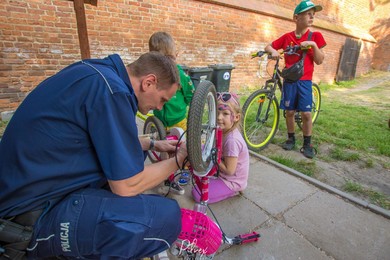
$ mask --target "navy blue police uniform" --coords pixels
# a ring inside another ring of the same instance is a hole
[[[144,154],[138,139],[138,131],[135,118],[138,103],[125,67],[119,55],[113,54],[104,59],[89,59],[72,64],[41,83],[28,95],[18,108],[9,123],[0,144],[0,217],[5,218],[15,216],[28,211],[43,209],[43,213],[35,224],[33,237],[27,250],[30,258],[41,258],[51,256],[77,257],[95,259],[135,259],[146,256],[151,256],[168,248],[178,236],[181,228],[179,205],[173,200],[154,195],[141,195],[130,197],[122,197],[114,194],[107,189],[107,180],[123,180],[131,177],[144,170]]]

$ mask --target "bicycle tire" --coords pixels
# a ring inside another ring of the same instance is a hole
[[[153,116],[148,116],[150,117],[147,117],[144,124],[143,133],[151,135],[151,138],[153,138],[156,140],[165,140],[166,138],[166,132],[165,128],[163,124],[157,117]],[[149,158],[152,163],[155,163],[162,160],[166,153],[161,153],[156,151],[152,151],[148,150],[147,153],[148,158]]]
[[[215,143],[217,123],[217,113],[216,88],[212,82],[205,80],[199,83],[193,96],[189,109],[187,125],[187,147],[188,157],[190,164],[193,169],[195,174],[199,176],[206,176],[213,166],[213,151],[215,147]]]
[[[243,135],[249,149],[253,151],[259,151],[265,148],[272,140],[278,129],[280,116],[278,100],[272,92],[268,89],[259,89],[250,95],[243,105]]]
[[[321,104],[322,100],[321,93],[319,86],[315,83],[314,82],[312,87],[313,89],[313,103],[312,120],[313,125],[317,120],[320,112]]]
[[[313,83],[312,86],[312,94],[313,98],[312,105],[312,122],[313,126],[314,124],[318,118],[320,111],[322,98],[321,100],[321,92],[319,86],[315,83]],[[302,120],[300,114],[298,114],[297,116],[296,114],[295,120],[299,128],[302,130]]]

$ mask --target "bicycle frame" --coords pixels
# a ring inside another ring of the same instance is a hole
[[[221,161],[222,155],[222,139],[223,141],[222,135],[223,135],[221,127],[217,127],[212,131],[216,131],[216,146],[213,151],[213,156],[215,156],[215,160],[214,161],[215,163],[208,172],[208,173],[202,176],[196,175],[190,164],[189,169],[191,173],[191,174],[195,181],[195,183],[201,193],[201,199],[199,203],[200,204],[206,206],[209,198],[208,187],[209,189],[209,180],[211,176],[215,175],[218,171],[218,165]],[[182,137],[178,136],[174,136],[170,135],[165,138],[168,140],[178,140]],[[196,206],[194,206],[194,210],[196,210],[199,208]],[[206,214],[206,211],[202,212]]]
[[[150,112],[146,115],[141,114],[139,111],[137,111],[136,116],[142,120],[143,121],[145,121],[148,117],[153,116],[153,113],[150,113]]]
[[[189,169],[194,180],[196,186],[200,192],[200,201],[194,205],[193,211],[206,215],[207,210],[208,206],[209,194],[209,187],[210,177],[214,176],[218,171],[218,165],[221,161],[222,157],[222,144],[223,136],[222,129],[219,127],[217,125],[213,131],[216,131],[215,140],[216,145],[213,151],[212,156],[216,156],[213,160],[215,164],[211,168],[206,175],[198,176],[189,165]],[[221,230],[222,234],[223,241],[221,242],[231,245],[238,245],[258,241],[260,236],[260,234],[253,232],[246,234],[239,235],[233,238],[227,237]],[[182,244],[178,248],[174,248],[174,251],[179,252],[178,254],[185,257],[189,257],[189,259],[194,259],[194,250],[193,246],[187,246],[184,248],[180,247],[184,244],[182,243],[178,243],[175,245]],[[167,136],[168,139],[180,139],[180,137],[174,136]],[[200,248],[199,250],[203,256],[204,248]],[[193,241],[186,241],[189,245],[193,245]],[[207,256],[208,258],[212,258],[214,254],[210,255],[212,256]],[[216,226],[220,229],[219,225]]]
[[[195,187],[200,193],[200,201],[194,205],[192,213],[201,214],[211,226],[203,228],[201,232],[205,236],[198,240],[208,241],[213,229],[217,229],[222,237],[222,241],[218,241],[217,244],[213,243],[206,244],[197,244],[196,239],[192,240],[192,235],[197,235],[196,229],[201,225],[196,222],[191,229],[182,232],[177,241],[187,242],[191,245],[195,244],[200,251],[194,250],[193,246],[188,248],[183,248],[182,243],[175,243],[172,248],[177,254],[187,259],[195,259],[196,252],[203,252],[210,246],[213,245],[215,250],[211,251],[207,256],[212,258],[222,242],[231,245],[237,245],[251,242],[258,241],[260,236],[258,233],[254,232],[247,234],[239,235],[233,238],[227,237],[223,232],[219,224],[210,219],[207,215],[209,196],[209,190],[210,178],[218,172],[220,163],[222,159],[222,146],[223,134],[222,129],[213,122],[216,118],[210,117],[214,120],[208,121],[206,130],[201,127],[198,128],[200,132],[194,131],[187,133],[187,139],[194,140],[198,140],[192,135],[202,135],[204,130],[211,139],[205,141],[213,145],[196,146],[203,152],[206,148],[209,165],[205,166],[203,171],[195,171],[191,166],[192,161],[190,161],[189,170],[194,181],[193,183]],[[196,111],[198,119],[202,118],[205,103],[196,101],[200,100],[204,101],[203,97],[209,97],[210,92],[204,91],[210,87],[211,82],[198,86],[199,92],[195,92],[191,105],[193,109],[190,113]],[[200,125],[191,125],[198,120],[194,118],[194,121],[189,120],[188,125],[193,127],[192,131]],[[216,99],[214,95],[214,98],[210,98],[209,101],[213,100],[214,105],[211,105],[211,110],[216,109]],[[183,227],[188,227],[187,223],[188,219],[182,219],[183,223]],[[180,140],[180,136],[175,137]],[[200,253],[200,256],[206,256]],[[183,209],[187,213],[187,209]],[[200,108],[201,104],[204,107]],[[190,130],[192,128],[186,127]],[[194,162],[196,165],[196,158]],[[214,89],[210,91],[216,91]]]
[[[272,78],[266,81],[264,86],[262,87],[266,89],[267,89],[270,83],[273,83],[273,85],[271,89],[271,91],[275,96],[276,87],[277,85],[282,93],[282,87],[283,89],[282,83],[281,72],[279,68],[279,63],[280,59],[277,59],[275,64],[272,76]]]
[[[195,174],[194,173],[191,167],[190,166],[190,170],[193,176],[194,176],[195,182],[198,188],[201,193],[201,197],[200,204],[206,206],[209,198],[208,195],[209,195],[208,191],[209,185],[209,178],[218,172],[218,165],[221,161],[222,155],[222,131],[220,127],[216,127],[216,153],[217,157],[216,159],[216,163],[210,170],[206,175],[201,177]],[[194,210],[198,210],[198,209],[195,205]]]
[[[279,87],[279,89],[282,93],[282,79],[280,75],[281,71],[279,69],[279,59],[277,59],[276,64],[275,62],[272,78],[266,81],[263,87],[263,89],[269,89],[270,91],[268,95],[269,100],[270,99],[274,99],[276,91],[276,87]],[[262,111],[263,107],[261,104],[258,109],[258,111],[255,118],[256,122],[260,122],[261,109]],[[266,109],[266,113],[263,120],[264,122],[268,120],[268,119],[271,103],[268,103],[268,107]]]

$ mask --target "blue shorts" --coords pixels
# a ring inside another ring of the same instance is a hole
[[[136,259],[153,256],[167,249],[177,238],[181,230],[181,211],[176,201],[157,195],[140,195],[132,197],[121,197],[102,189],[85,189],[69,195],[42,215],[35,226],[32,240],[29,246],[27,255],[29,259],[39,259],[52,256],[63,256],[70,259],[76,258],[99,259]]]
[[[281,100],[280,107],[285,110],[298,110],[302,112],[308,112],[312,110],[312,81],[308,80],[300,80],[296,82],[283,82],[283,91]]]

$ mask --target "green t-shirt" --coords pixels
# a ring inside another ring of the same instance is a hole
[[[157,118],[161,120],[165,127],[170,127],[183,120],[187,115],[187,107],[190,103],[192,99],[194,91],[194,87],[192,82],[190,78],[183,70],[180,65],[176,65],[179,71],[181,88],[177,90],[174,96],[167,102],[163,106],[162,110],[154,110],[153,113]]]

